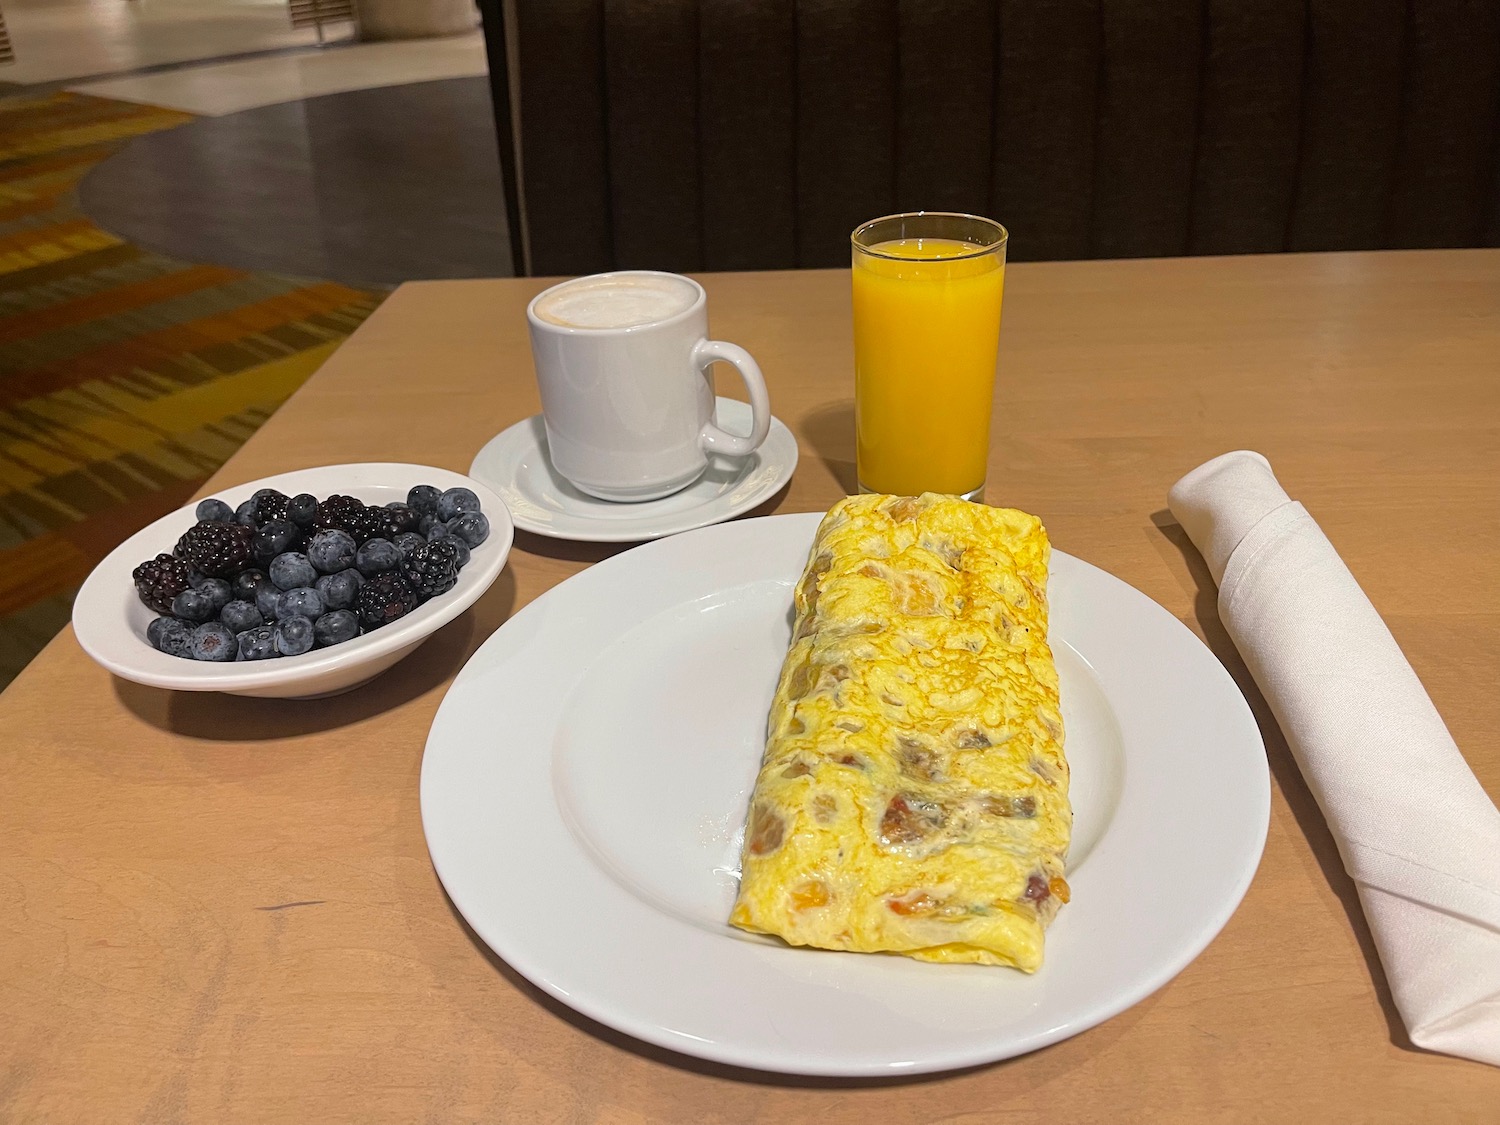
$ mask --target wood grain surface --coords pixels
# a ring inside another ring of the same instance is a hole
[[[1351,883],[1282,739],[1215,615],[1215,592],[1197,555],[1164,511],[1166,490],[1185,470],[1232,447],[1258,448],[1319,521],[1389,623],[1491,796],[1500,790],[1500,251],[1457,251],[1019,265],[1009,275],[988,499],[1040,513],[1056,545],[1136,585],[1199,632],[1244,686],[1265,732],[1275,794],[1265,858],[1241,908],[1206,952],[1157,994],[1098,1028],[1021,1059],[913,1082],[833,1082],[736,1072],[642,1046],[547,1001],[478,943],[448,903],[427,859],[418,815],[418,770],[428,727],[446,686],[470,653],[520,605],[617,548],[564,544],[521,534],[505,574],[481,601],[393,671],[343,697],[310,703],[168,693],[118,681],[89,661],[66,630],[0,698],[0,1122],[828,1122],[1466,1122],[1500,1121],[1500,1070],[1413,1050],[1396,1019]],[[401,288],[216,477],[216,486],[332,461],[402,460],[463,470],[489,436],[538,409],[522,309],[544,280],[417,283]],[[849,275],[831,271],[705,276],[714,334],[749,347],[764,368],[775,411],[797,435],[804,458],[790,487],[760,512],[822,510],[853,484]]]

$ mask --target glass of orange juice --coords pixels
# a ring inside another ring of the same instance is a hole
[[[853,315],[855,346],[857,458],[858,481],[861,491],[912,495],[935,492],[980,499],[985,483],[1002,301],[1007,231],[997,222],[976,216],[941,212],[919,212],[874,219],[853,231]]]

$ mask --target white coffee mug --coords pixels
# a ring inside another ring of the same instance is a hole
[[[654,271],[618,271],[574,279],[545,290],[530,302],[527,313],[550,458],[555,470],[584,493],[611,501],[642,501],[662,497],[687,487],[705,471],[710,455],[748,456],[766,440],[771,420],[768,396],[759,366],[742,347],[707,338],[706,296],[701,286],[687,277]],[[746,385],[753,414],[751,434],[737,437],[715,425],[715,398],[709,367],[717,360],[734,365]]]

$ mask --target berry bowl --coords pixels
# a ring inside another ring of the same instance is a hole
[[[124,542],[93,570],[76,597],[71,620],[78,642],[95,661],[119,677],[149,686],[186,691],[212,691],[267,698],[313,698],[343,692],[366,682],[411,653],[431,635],[478,600],[500,574],[513,542],[513,523],[501,497],[468,476],[434,467],[391,462],[327,466],[287,473],[223,489],[213,495],[235,509],[266,488],[292,496],[306,492],[316,497],[351,496],[371,506],[406,500],[409,488],[423,483],[441,490],[464,487],[477,496],[489,526],[488,536],[472,548],[451,589],[431,597],[395,620],[348,640],[279,659],[216,661],[188,659],[156,649],[146,634],[157,615],[138,594],[132,574],[140,563],[172,552],[186,531],[197,523],[196,502],[159,519]]]

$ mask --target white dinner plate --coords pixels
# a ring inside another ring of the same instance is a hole
[[[1060,678],[1075,819],[1068,875],[1073,897],[1048,932],[1045,966],[1031,977],[1010,969],[793,948],[729,928],[744,815],[763,748],[767,713],[789,640],[791,596],[821,516],[808,514],[746,520],[658,541],[598,563],[529,604],[482,645],[453,683],[433,723],[421,769],[421,808],[430,855],[451,899],[483,940],[516,970],[567,1006],[625,1033],[690,1055],[761,1070],[840,1076],[900,1075],[962,1067],[1023,1053],[1083,1031],[1141,1000],[1183,970],[1234,912],[1257,867],[1269,820],[1269,778],[1258,726],[1233,681],[1203,643],[1166,611],[1119,579],[1059,551],[1052,554],[1050,635]]]
[[[681,491],[654,500],[628,503],[607,501],[583,494],[557,473],[548,456],[542,415],[535,415],[506,429],[489,441],[475,457],[469,472],[503,498],[518,528],[551,538],[598,542],[641,542],[714,524],[742,515],[770,497],[790,480],[798,461],[798,446],[792,434],[780,420],[773,417],[766,441],[753,453],[742,458],[713,454],[703,475]],[[749,404],[719,396],[716,408],[716,422],[731,433],[749,434],[753,422]]]

